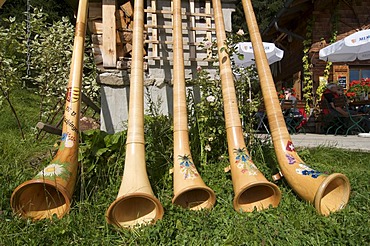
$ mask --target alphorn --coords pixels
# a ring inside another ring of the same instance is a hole
[[[221,2],[220,0],[212,0],[213,7],[217,41],[218,53],[222,91],[224,105],[225,123],[227,138],[230,166],[235,196],[233,201],[234,209],[238,211],[250,212],[254,210],[260,210],[269,208],[270,206],[277,207],[281,198],[281,193],[278,187],[266,179],[253,162],[246,148],[239,113],[230,60],[225,43],[226,37]]]
[[[252,43],[258,74],[270,129],[272,140],[282,174],[293,189],[301,198],[313,204],[318,212],[323,215],[327,215],[345,207],[349,199],[350,191],[350,184],[348,178],[344,175],[339,173],[335,173],[328,176],[318,171],[312,169],[303,162],[297,153],[286,126],[280,105],[278,99],[276,90],[263,46],[261,37],[253,9],[250,0],[242,0],[243,7],[250,36]]]
[[[162,206],[158,199],[154,196],[146,171],[144,131],[144,68],[143,43],[144,33],[144,5],[143,0],[135,0],[134,5],[133,45],[130,84],[130,91],[129,110],[125,162],[124,171],[120,188],[116,200],[111,204],[106,213],[107,223],[126,228],[144,224],[152,223],[162,218],[164,211]]]
[[[87,14],[88,0],[81,0],[78,7],[77,20],[75,32],[73,52],[69,78],[67,86],[66,101],[62,131],[61,143],[57,152],[50,164],[40,172],[31,180],[24,182],[15,189],[11,197],[11,206],[14,212],[22,216],[36,220],[47,218],[51,219],[54,214],[59,218],[63,217],[69,211],[77,175],[78,163],[79,133],[79,125],[81,101],[81,91],[84,51],[84,46],[86,31],[86,18]]]
[[[173,170],[174,176],[174,197],[172,201],[175,204],[187,209],[196,210],[213,207],[216,199],[213,190],[206,186],[198,172],[193,162],[189,145],[187,110],[186,101],[185,70],[184,65],[182,27],[181,4],[181,0],[173,0],[173,95],[173,108],[174,113],[173,117],[174,127],[174,166]]]
[[[4,4],[6,0],[0,0],[0,8],[1,8],[3,4]]]

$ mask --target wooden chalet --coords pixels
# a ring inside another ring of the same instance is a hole
[[[283,7],[265,30],[261,30],[261,34],[264,41],[269,42],[273,42],[285,51],[284,56],[280,64],[282,72],[276,75],[275,79],[279,86],[295,88],[298,94],[299,99],[302,99],[303,77],[305,72],[312,72],[313,92],[314,94],[320,82],[325,83],[324,76],[324,71],[327,63],[319,59],[319,51],[334,41],[339,40],[359,30],[370,28],[370,19],[369,15],[370,7],[370,0],[355,1],[339,0],[288,0]],[[366,77],[370,77],[370,60],[361,61],[357,60],[352,62],[336,62],[331,65],[328,81],[340,81],[342,85],[348,87],[350,81]],[[302,59],[304,55],[304,49],[308,46],[308,58],[309,69],[304,70]]]

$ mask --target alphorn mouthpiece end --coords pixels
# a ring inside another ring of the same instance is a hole
[[[196,185],[194,186],[189,186],[182,190],[177,192],[172,200],[172,203],[182,207],[186,209],[186,208],[192,210],[211,209],[214,205],[216,201],[216,197],[214,191],[208,187],[204,185]]]
[[[348,202],[350,194],[350,183],[348,178],[343,174],[337,173],[333,173],[326,178],[321,184],[316,193],[314,200],[314,205],[317,211],[322,215],[327,216],[334,212],[338,211],[344,208]]]
[[[157,198],[149,194],[143,193],[135,193],[125,196],[119,197],[111,204],[106,213],[106,219],[109,224],[112,224],[122,228],[131,228],[142,225],[151,224],[163,217],[164,210],[161,204]]]
[[[262,210],[267,209],[271,207],[276,207],[279,205],[281,198],[281,192],[279,188],[274,184],[270,182],[266,181],[259,181],[255,182],[251,182],[246,186],[240,189],[240,191],[236,192],[233,203],[236,211],[250,212]]]
[[[31,218],[32,220],[51,219],[55,216],[58,218],[62,218],[69,211],[70,207],[70,196],[66,190],[53,184],[48,183],[44,181],[34,180],[30,180],[18,186],[14,191],[11,197],[11,206],[14,212],[22,217],[27,218]]]

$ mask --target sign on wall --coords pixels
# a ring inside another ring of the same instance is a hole
[[[340,85],[345,89],[349,87],[349,69],[348,65],[333,65],[333,78],[334,82],[336,82]]]

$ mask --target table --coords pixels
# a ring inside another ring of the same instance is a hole
[[[351,102],[348,103],[349,107],[354,109],[355,110],[360,113],[364,113],[366,114],[370,113],[370,100],[363,100],[359,101],[355,101]]]
[[[360,100],[362,101],[357,101],[349,102],[349,106],[357,107],[362,106],[370,105],[370,100]]]

